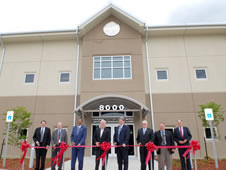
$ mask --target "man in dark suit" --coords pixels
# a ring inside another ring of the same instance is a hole
[[[103,142],[107,141],[105,142],[109,142],[111,141],[110,130],[106,128],[106,122],[105,120],[101,120],[100,123],[100,128],[97,129],[94,134],[94,141],[97,146],[100,146]],[[104,152],[100,147],[97,147],[96,150],[96,159],[100,157]],[[99,166],[100,160],[96,160],[96,163],[95,170],[98,170],[99,168]],[[105,170],[105,166],[106,166],[108,157],[108,152],[106,156],[105,164],[103,167],[102,165],[102,170]]]
[[[77,122],[77,126],[74,126],[72,132],[71,136],[71,140],[72,146],[80,146],[85,145],[85,142],[87,134],[87,128],[83,125],[82,124],[82,119],[78,119]],[[78,170],[83,170],[84,151],[85,149],[84,147],[76,148],[73,147],[72,150],[72,151],[71,170],[75,170],[75,166],[76,160],[78,157],[79,166]]]
[[[67,133],[65,129],[62,129],[62,123],[60,122],[57,123],[57,128],[52,134],[51,144],[53,148],[52,149],[52,158],[56,157],[58,153],[60,150],[61,149],[56,147],[59,147],[61,144],[61,142],[65,142],[67,145],[68,140]],[[59,164],[58,170],[61,170],[62,168],[63,159],[61,159],[60,166]],[[52,164],[51,170],[55,170],[56,164],[56,162],[53,166]]]
[[[190,141],[192,138],[192,136],[189,129],[187,127],[183,127],[183,123],[182,120],[178,120],[177,123],[178,127],[174,129],[174,138],[178,146],[184,146],[189,145]],[[191,166],[190,157],[191,156],[187,155],[186,160],[183,156],[184,152],[188,149],[186,148],[178,148],[179,152],[181,163],[182,170],[186,170],[186,166],[187,168],[187,170],[191,170]]]
[[[146,127],[148,127],[148,122],[145,120],[142,121],[142,127],[144,128],[140,128],[138,131],[138,134],[136,139],[138,144],[140,145],[144,145],[144,146],[148,143],[150,142],[154,142],[154,133],[152,129]],[[146,170],[146,166],[145,162],[147,154],[147,149],[146,147],[140,147],[140,158],[141,166],[141,170]],[[152,170],[154,170],[154,152],[152,155]],[[148,164],[149,170],[151,169],[150,162],[150,160]]]
[[[46,122],[47,121],[43,120],[41,122],[41,127],[38,128],[37,127],[33,136],[33,140],[35,144],[35,146],[47,147],[50,146],[51,136],[51,132],[49,128],[47,127],[46,126]],[[35,170],[44,170],[45,166],[45,161],[46,157],[47,149],[43,148],[41,149],[37,148],[36,150],[35,148],[36,154],[36,166]],[[40,158],[41,160],[41,169],[40,166]]]
[[[176,146],[175,145],[172,133],[168,131],[165,130],[165,125],[164,123],[160,123],[160,130],[156,132],[155,131],[154,142],[156,146],[174,146]],[[158,158],[158,162],[159,170],[164,170],[164,167],[166,163],[167,170],[172,170],[172,154],[174,153],[175,149],[168,149],[163,148],[161,149],[157,149]]]
[[[118,170],[122,170],[122,164],[124,164],[124,170],[128,170],[128,147],[125,146],[129,144],[130,132],[129,126],[125,125],[125,121],[124,117],[120,117],[119,120],[119,124],[120,124],[116,129],[114,135],[114,140],[113,138],[114,144],[115,145],[119,145],[122,147],[116,148],[117,155],[118,169]]]

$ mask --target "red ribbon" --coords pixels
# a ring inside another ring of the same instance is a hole
[[[109,141],[108,144],[105,140],[102,144],[101,142],[100,148],[105,152],[98,158],[96,159],[99,160],[102,158],[103,158],[102,161],[102,166],[104,166],[107,153],[111,148],[111,145]]]
[[[188,153],[189,154],[192,149],[192,151],[194,156],[195,156],[195,152],[199,150],[200,150],[200,148],[199,141],[195,140],[192,140],[188,149],[184,152],[183,156],[186,157],[188,155],[188,159],[189,157]]]
[[[27,151],[27,149],[31,146],[26,142],[28,141],[25,141],[21,143],[21,148],[20,148],[23,153],[23,155],[21,159],[20,164],[22,164],[25,158]]]
[[[145,145],[148,151],[146,158],[146,160],[145,164],[147,165],[151,158],[151,153],[155,151],[154,150],[158,149],[156,148],[158,147],[151,142],[149,142]]]
[[[52,159],[51,158],[51,163],[53,161],[52,165],[54,165],[56,162],[58,158],[58,164],[57,164],[59,167],[62,158],[64,154],[64,152],[68,149],[69,145],[68,145],[64,142],[62,142],[60,146],[59,145],[60,151],[57,155],[57,156]]]

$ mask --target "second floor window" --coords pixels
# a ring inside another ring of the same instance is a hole
[[[25,80],[23,81],[27,84],[28,83],[34,83],[35,74],[33,73],[26,73],[25,76]]]
[[[131,60],[131,56],[94,56],[93,61],[93,78],[94,80],[113,79],[131,79],[132,77]]]
[[[69,83],[70,81],[70,73],[68,72],[61,72],[60,75],[60,82],[63,83]]]

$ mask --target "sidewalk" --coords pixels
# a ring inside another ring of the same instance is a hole
[[[95,157],[85,157],[84,162],[84,168],[82,169],[87,170],[94,170],[95,168]],[[140,160],[139,162],[138,158],[130,157],[129,160],[129,168],[127,169],[132,170],[139,170],[140,168]],[[106,170],[117,170],[117,159],[114,157],[110,157],[108,161],[108,165]],[[70,170],[71,168],[71,162],[70,160],[65,162],[65,166],[64,170]],[[155,170],[159,169],[158,168],[157,161],[155,161]],[[76,161],[76,169],[78,165]],[[51,168],[49,168],[46,170],[51,170]],[[100,166],[99,169],[101,169]],[[100,165],[101,167],[101,162]]]

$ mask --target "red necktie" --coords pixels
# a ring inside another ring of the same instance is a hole
[[[183,138],[182,127],[180,127],[180,133],[182,140]]]

